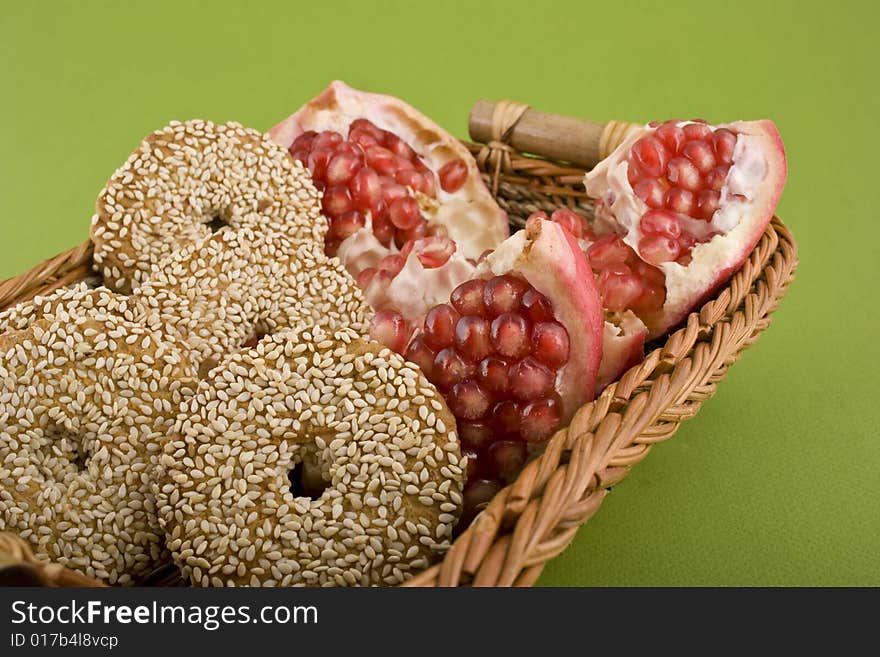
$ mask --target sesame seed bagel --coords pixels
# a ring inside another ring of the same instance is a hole
[[[465,460],[461,455],[453,418],[440,395],[415,366],[380,344],[363,340],[350,330],[331,332],[315,326],[277,334],[233,355],[202,382],[178,433],[169,438],[160,464],[156,496],[160,515],[174,559],[190,582],[201,585],[395,585],[422,569],[447,547],[461,507]],[[317,497],[293,496],[288,473],[301,461],[314,460],[327,486]]]
[[[182,399],[195,393],[196,370],[185,357],[185,346],[166,341],[148,327],[132,322],[133,313],[130,301],[105,289],[93,290],[80,286],[37,298],[0,315],[0,439],[0,530],[12,530],[29,542],[38,558],[53,561],[112,584],[129,584],[168,558],[152,492],[153,471],[164,441],[177,416]]]
[[[311,240],[293,240],[283,235],[266,231],[225,228],[207,238],[175,252],[158,263],[147,280],[135,292],[152,314],[146,321],[157,321],[176,334],[198,353],[204,374],[226,356],[264,336],[295,326],[319,324],[329,329],[349,327],[362,334],[367,334],[371,311],[355,281],[344,269],[336,258],[328,258],[320,245]]]
[[[236,123],[217,124],[195,119],[185,123],[176,122],[146,137],[139,147],[113,175],[99,195],[91,228],[91,237],[94,244],[94,265],[109,288],[127,293],[150,272],[152,265],[164,256],[183,246],[208,235],[220,225],[270,227],[296,238],[307,238],[322,244],[328,221],[320,215],[320,196],[312,183],[308,171],[281,148],[260,133]]]

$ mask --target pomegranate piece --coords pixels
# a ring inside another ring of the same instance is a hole
[[[649,125],[631,134],[614,152],[585,176],[586,192],[596,200],[596,225],[611,234],[591,244],[590,259],[594,270],[609,272],[599,287],[608,308],[617,311],[631,309],[648,326],[650,338],[660,336],[678,323],[694,308],[712,296],[747,257],[770,222],[786,179],[786,160],[782,142],[773,123],[768,120],[713,126],[701,121],[672,121]],[[624,277],[631,274],[646,284],[646,276],[653,281],[635,301],[633,281]],[[626,262],[629,272],[610,269],[614,263]],[[622,253],[625,246],[635,257]]]
[[[459,284],[448,296],[447,303],[438,304],[426,313],[422,326],[405,350],[406,357],[420,366],[429,380],[442,391],[456,420],[463,445],[474,454],[473,476],[499,485],[512,481],[525,463],[529,448],[540,447],[562,426],[581,405],[593,398],[601,354],[602,332],[602,310],[592,273],[578,242],[562,224],[572,222],[574,218],[563,213],[559,223],[540,218],[529,221],[525,229],[511,236],[477,266],[474,278]],[[464,515],[475,513],[473,504]]]

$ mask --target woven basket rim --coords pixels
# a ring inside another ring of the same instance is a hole
[[[682,325],[596,398],[578,410],[571,423],[554,434],[544,453],[528,464],[516,481],[500,491],[488,506],[454,542],[442,560],[406,582],[404,586],[458,586],[462,585],[529,586],[537,580],[546,562],[567,547],[578,529],[597,512],[610,486],[622,480],[633,466],[647,456],[652,445],[670,438],[683,420],[692,417],[712,394],[729,367],[769,324],[769,318],[786,292],[797,266],[797,247],[790,230],[775,216],[745,263],[713,298],[688,316]],[[592,207],[585,194],[576,188],[585,170],[505,150],[502,163],[486,146],[464,142],[476,157],[487,181],[516,228],[531,211],[566,206],[591,213]],[[92,276],[90,240],[0,284],[0,309]],[[24,541],[10,532],[0,532],[0,563],[24,564],[44,586],[105,586],[101,582],[61,566],[38,561]]]

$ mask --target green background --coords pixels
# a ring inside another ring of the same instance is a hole
[[[375,3],[371,2],[13,2],[1,0],[0,17],[0,279],[12,276],[84,240],[97,191],[145,134],[172,119],[236,120],[265,130],[338,77],[357,87],[399,95],[463,138],[469,106],[480,97],[517,99],[547,110],[601,120],[705,117],[713,122],[770,117],[776,122],[787,146],[790,174],[778,211],[799,239],[801,268],[769,331],[746,353],[701,412],[669,442],[656,448],[610,496],[565,554],[548,564],[541,585],[880,585],[880,450],[876,368],[880,355],[873,333],[878,324],[878,118],[878,10],[869,2],[494,2]]]

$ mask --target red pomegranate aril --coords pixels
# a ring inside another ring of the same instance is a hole
[[[695,123],[691,123],[683,127],[684,136],[688,140],[704,140],[712,133],[712,129],[704,122],[697,122]]]
[[[407,360],[417,365],[428,379],[431,380],[433,376],[434,361],[437,354],[426,343],[423,335],[416,335],[410,342],[405,351],[404,355]]]
[[[348,189],[343,186],[336,186],[330,188],[324,193],[322,201],[322,208],[324,212],[329,218],[334,219],[353,209],[353,203]]]
[[[639,278],[631,274],[617,274],[609,272],[603,272],[599,282],[599,286],[604,306],[610,311],[622,311],[631,307],[643,295],[643,287]]]
[[[652,178],[648,178],[639,181],[634,185],[633,189],[637,197],[646,203],[650,208],[662,208],[664,205],[666,191],[664,186],[659,180]]]
[[[655,137],[661,141],[671,155],[675,155],[680,154],[681,150],[686,138],[684,132],[681,127],[677,126],[675,121],[671,121],[663,124],[656,129]]]
[[[525,443],[518,441],[498,441],[489,446],[486,454],[494,472],[499,479],[508,484],[515,480],[527,460],[527,451]]]
[[[705,177],[705,186],[709,189],[721,192],[726,180],[730,167],[726,165],[721,165],[712,169]]]
[[[370,146],[365,149],[365,162],[368,167],[372,169],[378,174],[384,176],[393,176],[397,170],[397,159],[395,155],[388,150],[380,146]]]
[[[632,146],[630,162],[635,168],[637,172],[646,177],[658,177],[663,174],[669,156],[662,142],[652,137],[645,137],[640,139]]]
[[[462,421],[457,423],[458,432],[463,448],[475,450],[481,450],[494,440],[494,432],[491,426],[485,422],[474,422]]]
[[[513,313],[504,313],[493,319],[490,328],[490,335],[491,343],[497,353],[508,358],[518,359],[528,354],[531,348],[531,329],[529,321],[520,315]]]
[[[424,340],[427,345],[436,350],[443,349],[452,345],[455,338],[456,327],[460,317],[459,311],[447,304],[441,304],[432,308],[427,314],[424,321]]]
[[[359,211],[349,211],[332,221],[332,230],[335,237],[341,241],[349,237],[365,226],[365,218]]]
[[[587,253],[590,263],[593,269],[603,270],[616,264],[625,262],[630,255],[630,249],[618,236],[612,234],[601,238],[595,242],[588,248]]]
[[[701,178],[700,173],[696,166],[689,160],[683,157],[676,157],[669,161],[666,172],[668,180],[675,186],[692,191],[697,191],[701,185]]]
[[[466,182],[468,173],[467,166],[464,161],[457,159],[444,164],[439,170],[438,175],[441,189],[448,193],[453,193],[459,190]]]
[[[422,221],[412,228],[407,230],[397,229],[395,231],[395,242],[399,248],[403,248],[404,245],[425,238],[428,234],[427,226],[426,222]]]
[[[520,410],[520,406],[516,401],[508,399],[498,402],[492,407],[491,414],[491,421],[497,437],[502,438],[514,438],[519,435],[521,414]]]
[[[343,154],[352,155],[358,162],[362,166],[364,162],[364,150],[360,146],[360,145],[352,141],[344,141],[335,148],[334,155],[339,155]]]
[[[396,276],[403,268],[405,264],[405,260],[400,254],[392,254],[382,258],[378,264],[378,269],[386,271],[392,274],[392,276]]]
[[[383,138],[383,142],[386,148],[396,155],[398,158],[412,162],[417,156],[411,147],[404,141],[392,133],[384,130]]]
[[[570,341],[568,333],[564,326],[556,322],[541,322],[534,325],[532,331],[532,353],[541,361],[550,367],[557,368],[565,364],[568,360],[570,352]]]
[[[733,164],[734,155],[737,138],[736,134],[731,131],[721,127],[712,134],[712,141],[715,153],[719,163],[729,166]]]
[[[479,361],[491,353],[492,347],[489,336],[489,321],[479,316],[466,316],[460,318],[456,324],[454,334],[454,343],[458,351],[470,360]]]
[[[365,290],[370,283],[377,272],[377,268],[373,267],[368,267],[361,271],[358,275],[356,280],[358,287]]]
[[[702,174],[706,174],[716,165],[716,161],[712,146],[704,140],[687,141],[683,146],[682,153],[687,159],[691,161]]]
[[[321,149],[313,147],[308,159],[307,166],[312,175],[313,179],[325,182],[325,178],[328,165],[334,153],[330,150]]]
[[[300,162],[307,166],[309,154],[308,150],[302,149],[304,150],[291,151],[291,157],[295,160]]]
[[[384,131],[376,126],[373,122],[365,118],[355,118],[349,126],[349,136],[351,136],[352,132],[358,131],[362,131],[370,134],[380,141],[384,138]]]
[[[420,244],[417,256],[422,266],[428,269],[440,267],[445,264],[454,253],[456,249],[456,244],[450,238],[443,236],[432,236],[424,239]]]
[[[504,395],[509,389],[509,379],[508,375],[509,365],[507,361],[497,356],[489,356],[480,361],[477,368],[477,376],[483,388],[490,393],[496,395]]]
[[[574,211],[567,208],[559,208],[553,212],[550,218],[554,222],[563,226],[575,237],[579,239],[584,237],[585,219],[581,215]]]
[[[390,204],[388,213],[390,221],[395,227],[403,230],[407,230],[416,226],[419,222],[423,221],[417,201],[413,198],[408,196],[396,200]]]
[[[347,152],[342,152],[334,155],[327,166],[325,177],[326,182],[329,186],[342,185],[347,185],[361,167],[362,164],[357,155]]]
[[[376,172],[368,168],[361,168],[354,177],[350,184],[350,190],[352,199],[356,208],[363,211],[373,210],[381,203],[383,196],[383,192],[379,176]]]
[[[338,145],[342,143],[343,139],[342,135],[333,131],[324,131],[317,135],[312,142],[311,147],[312,150],[328,150],[333,151]]]
[[[523,296],[521,302],[521,309],[532,323],[547,322],[555,320],[552,305],[546,297],[530,287]]]
[[[414,169],[407,169],[401,170],[399,169],[395,176],[396,182],[411,189],[425,194],[429,194],[429,185],[425,176]]]
[[[444,348],[436,356],[434,361],[433,376],[432,383],[444,389],[449,389],[457,383],[472,376],[475,371],[475,365],[458,353],[452,348]]]
[[[364,130],[357,130],[353,131],[350,131],[349,138],[350,141],[356,143],[362,150],[366,151],[366,149],[380,146],[380,141],[372,134]]]
[[[554,395],[529,403],[521,409],[520,434],[525,441],[531,443],[542,443],[548,440],[559,427],[562,414],[562,404],[558,396]]]
[[[705,189],[698,193],[695,213],[697,218],[703,219],[709,221],[720,206],[720,192],[710,189]]]
[[[491,400],[487,393],[481,388],[477,382],[471,379],[467,379],[454,384],[447,396],[447,402],[450,409],[456,417],[471,421],[483,418],[490,408]]]
[[[310,151],[314,141],[317,136],[317,132],[310,130],[299,135],[292,143],[288,149],[292,153],[299,151]]]
[[[466,461],[467,466],[465,472],[467,482],[474,479],[478,476],[480,469],[479,457],[477,451],[472,449],[462,448],[462,455]]]
[[[492,277],[486,283],[483,295],[485,304],[489,313],[494,316],[518,310],[523,295],[528,288],[528,284],[518,278],[508,275]]]
[[[643,259],[647,262],[657,265],[675,260],[679,256],[680,248],[677,241],[658,235],[647,235],[640,240],[638,245],[639,251]]]
[[[525,401],[532,401],[548,394],[553,388],[555,381],[555,373],[548,367],[532,356],[528,356],[511,366],[509,373],[510,384],[512,393],[519,399]]]
[[[681,225],[677,216],[672,212],[661,210],[653,210],[645,213],[640,220],[640,226],[643,233],[661,235],[675,239],[681,234]]]
[[[389,310],[381,310],[375,314],[371,321],[370,330],[370,338],[386,346],[396,352],[402,353],[406,345],[409,334],[404,318],[398,312]]]
[[[460,526],[465,526],[470,523],[477,514],[482,511],[502,488],[500,483],[492,479],[475,479],[468,482],[464,488],[462,496],[463,511]]]
[[[390,245],[391,241],[394,237],[395,231],[395,227],[387,217],[378,215],[373,217],[372,226],[373,233],[377,240],[386,247]]]
[[[485,281],[478,279],[474,279],[461,284],[452,291],[450,299],[453,306],[463,315],[477,315],[486,316],[488,315],[484,301],[484,297]]]
[[[693,192],[689,190],[673,187],[666,192],[665,204],[666,208],[674,212],[687,215],[691,214],[693,210],[694,200]]]

